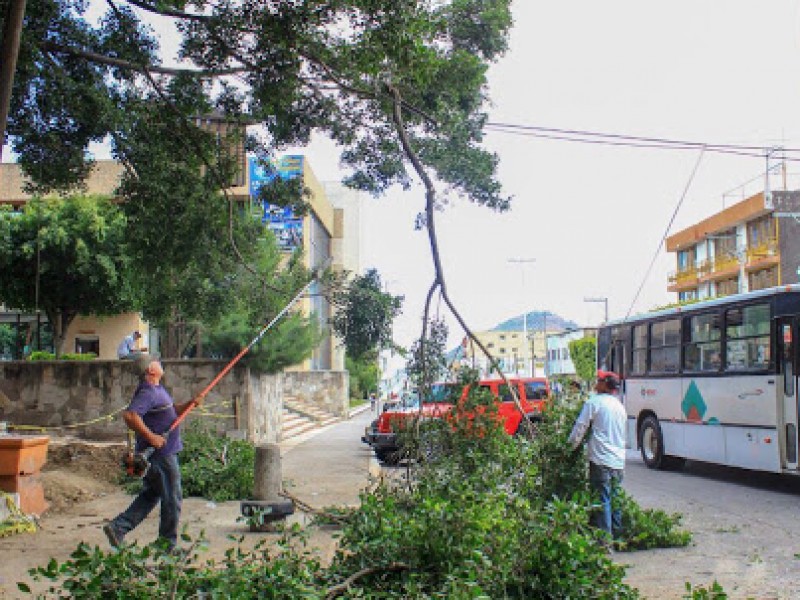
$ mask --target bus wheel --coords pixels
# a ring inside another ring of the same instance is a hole
[[[649,416],[644,419],[641,428],[639,437],[642,458],[648,468],[655,469],[661,469],[665,467],[665,459],[662,433],[657,418],[653,416]]]

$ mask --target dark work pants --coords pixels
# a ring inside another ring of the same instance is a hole
[[[180,471],[177,454],[166,456],[155,455],[151,460],[151,466],[143,481],[143,489],[125,511],[112,520],[112,524],[121,539],[139,525],[160,502],[160,514],[159,537],[165,539],[173,548],[177,541],[177,533],[181,510],[182,494]]]

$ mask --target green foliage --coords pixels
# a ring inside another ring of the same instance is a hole
[[[368,394],[377,390],[379,379],[379,373],[377,357],[374,353],[368,353],[357,359],[346,356],[345,361],[349,376],[349,393],[351,399],[362,399],[366,398]]]
[[[392,322],[400,314],[403,300],[403,296],[395,296],[383,291],[380,276],[376,269],[370,269],[364,275],[356,276],[341,289],[333,293],[332,302],[338,308],[331,320],[331,327],[344,342],[349,356],[357,360],[366,359],[368,355],[374,356],[376,352],[391,345],[392,341]]]
[[[226,551],[224,558],[218,561],[211,559],[201,562],[200,555],[207,545],[204,539],[192,540],[185,533],[181,539],[186,545],[186,553],[176,554],[157,544],[148,546],[126,545],[117,551],[104,552],[100,548],[81,543],[68,560],[60,563],[52,559],[48,565],[29,571],[34,580],[54,582],[41,598],[70,598],[90,600],[101,598],[120,598],[136,600],[149,600],[153,598],[189,598],[198,597],[221,598],[263,598],[269,600],[288,598],[323,600],[324,595],[318,590],[316,578],[320,569],[319,563],[309,552],[294,550],[292,546],[302,546],[302,536],[295,528],[285,531],[276,549],[269,549],[267,541],[261,541],[251,548],[244,547],[242,538]],[[30,587],[24,583],[18,583],[19,592],[30,593]]]
[[[475,392],[464,407],[456,406],[446,426],[437,429],[443,451],[431,456],[415,470],[412,483],[399,489],[385,485],[362,495],[361,508],[344,525],[341,548],[331,568],[334,581],[341,581],[351,573],[374,567],[377,573],[359,580],[351,589],[353,597],[406,598],[502,598],[569,597],[634,598],[637,594],[621,581],[625,570],[613,563],[597,541],[596,534],[588,525],[589,498],[581,494],[564,499],[543,495],[541,485],[542,470],[536,447],[525,440],[505,435],[491,411],[493,403],[488,394]],[[421,447],[428,427],[445,424],[444,420],[424,423],[420,430]],[[403,564],[406,568],[390,572],[385,566]]]
[[[79,185],[91,166],[84,155],[89,143],[111,138],[114,153],[148,186],[151,173],[158,176],[147,196],[186,206],[174,189],[190,190],[181,177],[214,179],[217,190],[230,180],[231,159],[225,156],[229,140],[204,139],[197,126],[197,115],[219,114],[229,121],[264,125],[264,138],[247,140],[248,147],[269,156],[276,148],[305,144],[314,132],[324,133],[342,148],[342,161],[351,173],[348,184],[378,194],[394,184],[409,186],[410,176],[392,119],[394,89],[403,97],[408,134],[422,161],[454,193],[499,210],[509,207],[496,178],[497,156],[482,148],[488,65],[505,51],[511,23],[510,0],[452,0],[427,4],[409,0],[342,0],[322,2],[261,3],[155,2],[135,11],[123,4],[111,8],[98,20],[89,3],[72,0],[36,0],[27,10],[8,126],[11,145],[37,188],[45,190]],[[165,28],[176,22],[181,63],[207,73],[165,73],[158,86],[142,75],[142,67],[168,63],[147,20],[171,5],[203,16],[191,19],[161,16]],[[217,170],[189,169],[190,154],[201,155]],[[240,71],[234,85],[212,72],[229,68]],[[168,222],[168,213],[158,210],[154,214]],[[186,162],[185,170],[164,164]],[[160,175],[170,171],[176,179],[171,182]]]
[[[66,360],[87,361],[96,359],[97,355],[94,353],[65,353],[60,356],[60,360]]]
[[[279,372],[286,367],[297,364],[310,357],[313,349],[320,339],[316,323],[297,314],[290,314],[270,329],[259,342],[245,355],[243,362],[256,372],[273,373]],[[206,351],[212,356],[226,359],[233,358],[241,349],[247,345],[264,325],[252,322],[243,312],[233,312],[224,316],[207,335]]]
[[[582,405],[583,397],[567,391],[561,398],[553,400],[548,406],[542,422],[537,427],[537,435],[533,443],[538,462],[541,466],[540,493],[545,497],[557,496],[563,498],[590,494],[585,458],[582,452],[574,452],[568,441],[569,434]],[[688,545],[691,541],[691,533],[678,528],[682,517],[678,514],[669,514],[657,509],[643,509],[623,490],[619,490],[616,500],[622,512],[623,529],[619,543],[621,550],[635,550],[662,547],[679,547]]]
[[[107,555],[82,545],[65,564],[51,563],[37,574],[58,583],[50,593],[62,590],[77,597],[187,597],[202,590],[204,596],[226,598],[331,598],[346,587],[346,597],[395,599],[474,598],[586,598],[615,599],[638,598],[638,593],[624,582],[625,567],[614,563],[600,542],[602,536],[588,524],[594,501],[588,491],[585,458],[569,449],[566,438],[582,398],[566,393],[563,401],[550,407],[533,440],[505,435],[497,420],[493,401],[487,393],[476,389],[463,405],[456,405],[448,418],[410,424],[407,434],[417,436],[417,457],[423,459],[409,467],[409,477],[398,486],[386,480],[363,492],[357,509],[330,508],[316,522],[317,526],[341,526],[340,546],[330,566],[324,567],[306,552],[303,538],[296,526],[285,530],[278,551],[268,552],[261,543],[252,550],[242,549],[241,540],[218,562],[198,563],[190,545],[190,558],[180,570],[157,550],[132,546]],[[627,549],[688,540],[688,535],[675,535],[677,519],[642,510],[627,496],[623,504]],[[217,471],[221,440],[206,433],[188,437],[184,456],[203,454],[192,468],[198,472]],[[711,590],[686,588],[693,598],[725,598],[717,584]],[[431,438],[437,451],[428,453]]]
[[[686,594],[681,597],[686,600],[726,600],[728,596],[721,585],[715,580],[709,588],[701,585],[694,587],[688,582],[685,583]]]
[[[16,334],[14,328],[6,324],[0,324],[0,353],[12,351],[16,343]]]
[[[576,374],[582,381],[587,382],[591,381],[595,378],[596,372],[596,356],[597,342],[595,338],[590,337],[569,341],[569,350],[571,359],[576,369]]]
[[[624,537],[625,550],[639,550],[668,547],[681,547],[689,544],[692,537],[689,532],[678,528],[682,518],[680,514],[668,514],[658,509],[642,509],[624,490],[620,490],[620,495],[619,499],[623,513],[623,524],[626,531]]]
[[[240,500],[251,498],[253,492],[255,449],[252,443],[245,441],[228,439],[199,424],[192,424],[182,432],[184,448],[180,456],[180,462],[183,492],[187,496],[198,496],[217,501]]]
[[[126,219],[118,207],[105,198],[78,195],[64,198],[37,198],[27,203],[22,214],[0,209],[0,302],[24,311],[43,310],[53,326],[56,354],[61,353],[66,329],[78,313],[102,315],[119,314],[135,305],[136,295],[131,286],[130,260],[126,242]]]
[[[449,371],[446,354],[447,349],[448,329],[446,323],[441,320],[430,320],[427,337],[413,343],[409,352],[406,365],[406,372],[411,382],[420,390],[427,390],[436,381],[449,378]]]
[[[204,346],[208,355],[229,359],[237,355],[273,317],[279,313],[310,280],[311,275],[302,263],[302,255],[298,252],[285,260],[271,234],[267,234],[257,245],[255,259],[255,274],[241,267],[236,270],[236,277],[229,281],[226,301],[230,308],[216,321],[206,327]],[[243,360],[254,371],[272,373],[278,372],[286,367],[297,364],[310,357],[322,338],[318,321],[313,317],[307,318],[294,311],[290,311],[274,325],[248,353]],[[266,285],[264,279],[268,275],[270,283]]]
[[[26,359],[31,361],[48,360],[55,360],[57,356],[53,353],[45,351],[33,351]]]

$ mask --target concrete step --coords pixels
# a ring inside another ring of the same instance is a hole
[[[327,412],[312,404],[293,399],[289,401],[285,402],[282,415],[283,423],[280,439],[283,441],[332,424],[338,422],[339,418]]]
[[[282,419],[282,427],[280,439],[283,441],[302,434],[314,429],[320,428],[317,422],[310,418],[287,409],[284,409]]]

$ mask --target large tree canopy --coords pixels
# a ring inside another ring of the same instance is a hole
[[[56,352],[61,353],[65,333],[69,325],[78,314],[115,315],[137,305],[138,297],[130,285],[130,262],[125,243],[125,218],[121,211],[106,198],[74,196],[62,199],[37,199],[28,203],[21,214],[0,208],[0,302],[18,309],[32,311],[39,309],[44,311],[53,327]]]
[[[406,132],[422,164],[431,168],[449,190],[499,210],[508,207],[495,176],[497,157],[481,148],[487,64],[506,49],[506,34],[511,24],[509,0],[299,0],[294,2],[249,0],[231,2],[212,0],[105,0],[106,14],[96,22],[87,18],[87,8],[102,6],[99,0],[40,0],[28,3],[8,127],[9,137],[23,167],[41,190],[79,184],[87,173],[86,145],[109,138],[116,156],[127,163],[133,176],[146,178],[148,171],[139,167],[148,147],[162,142],[141,132],[158,123],[183,140],[186,152],[200,153],[207,164],[218,160],[192,136],[195,117],[211,113],[264,126],[263,148],[268,154],[287,144],[305,144],[314,130],[326,133],[342,147],[342,162],[350,168],[349,185],[377,194],[394,184],[409,185],[406,157],[395,129],[394,110],[399,98]],[[178,28],[180,63],[168,67],[150,24],[162,29]],[[212,182],[218,189],[225,179],[221,175]]]

